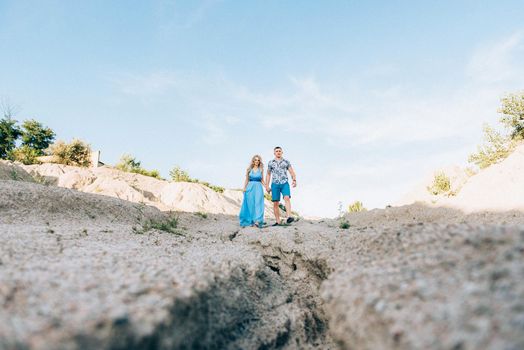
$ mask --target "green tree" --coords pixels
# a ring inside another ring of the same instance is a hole
[[[498,112],[503,114],[500,120],[511,132],[511,138],[514,140],[524,140],[524,91],[521,92],[510,94],[506,96],[501,99],[502,106],[499,108]]]
[[[20,129],[17,125],[17,121],[11,118],[12,117],[4,112],[4,118],[0,119],[0,158],[7,158],[9,154],[16,146],[16,140],[20,137],[22,133]]]
[[[38,156],[44,155],[44,150],[48,148],[50,144],[54,141],[56,135],[53,130],[45,126],[39,122],[35,120],[27,120],[23,122],[22,127],[21,135],[22,145],[35,150]]]

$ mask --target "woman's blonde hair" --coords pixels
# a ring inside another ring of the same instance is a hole
[[[249,172],[254,168],[255,163],[255,159],[258,158],[259,160],[259,167],[261,171],[262,172],[263,172],[263,168],[264,166],[262,160],[262,158],[258,155],[254,155],[251,160],[250,164],[247,169],[246,174],[248,176],[249,176]]]

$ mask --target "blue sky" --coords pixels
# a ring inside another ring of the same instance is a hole
[[[524,2],[520,1],[110,1],[0,1],[0,97],[19,107],[18,119],[36,118],[54,129],[61,139],[82,138],[101,151],[104,162],[115,163],[124,152],[136,156],[147,169],[159,169],[165,177],[176,163],[198,178],[235,189],[242,186],[244,170],[253,154],[259,153],[267,164],[274,146],[281,145],[298,174],[298,187],[293,193],[293,206],[305,215],[336,216],[338,205],[360,200],[369,208],[382,207],[398,199],[435,168],[454,163],[462,164],[480,141],[483,122],[495,123],[499,117],[496,112],[501,95],[524,89]]]

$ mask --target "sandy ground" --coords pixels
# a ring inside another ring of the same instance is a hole
[[[156,229],[145,230],[149,221],[164,222],[170,215],[150,206],[68,189],[20,181],[0,181],[0,316],[0,349],[209,348],[241,349],[252,348],[319,349],[331,348],[354,349],[400,348],[427,349],[521,348],[524,344],[524,215],[520,212],[466,214],[450,208],[437,209],[416,205],[347,215],[350,229],[340,229],[338,220],[302,221],[287,227],[239,228],[236,217],[210,214],[206,217],[189,213],[178,213],[179,221],[174,233]]]
[[[156,200],[169,191],[163,191],[171,185],[130,175],[92,176],[50,166],[45,173],[33,173],[34,179],[22,168],[12,164],[0,163],[0,345],[0,349],[413,349],[524,349],[524,212],[519,210],[470,211],[417,204],[350,214],[341,219],[301,220],[289,226],[258,228],[239,228],[236,216],[213,213],[164,211]],[[106,189],[98,193],[85,193],[78,190],[93,185]],[[508,183],[520,186],[520,173],[506,177]],[[502,166],[519,168],[521,162],[510,159]],[[494,167],[489,177],[509,175]],[[107,193],[126,193],[126,200]],[[341,221],[348,221],[349,228],[341,229]],[[188,197],[179,205],[188,206]],[[518,188],[506,193],[520,193]]]

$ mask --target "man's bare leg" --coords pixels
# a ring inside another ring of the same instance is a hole
[[[278,201],[274,201],[273,204],[274,213],[276,221],[276,223],[280,224],[280,212],[279,203]]]
[[[290,217],[292,212],[291,210],[291,206],[290,197],[288,196],[284,196],[285,205],[286,211],[286,217]]]

